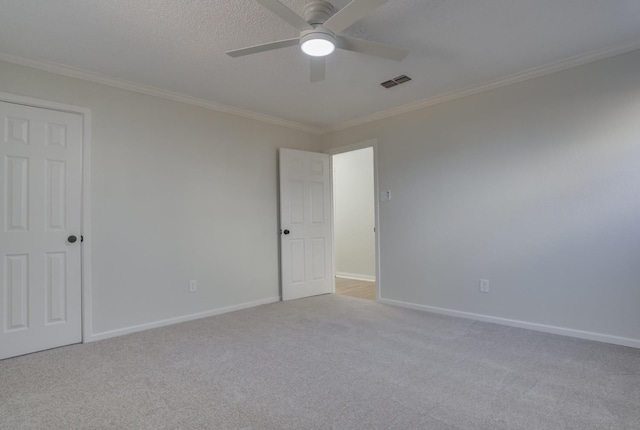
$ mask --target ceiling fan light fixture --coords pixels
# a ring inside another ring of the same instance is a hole
[[[333,35],[325,31],[312,30],[306,33],[301,36],[300,41],[301,50],[306,54],[311,56],[318,57],[326,56],[332,53],[335,49],[336,39]]]

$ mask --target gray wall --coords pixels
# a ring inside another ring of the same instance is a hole
[[[102,332],[278,296],[276,150],[279,146],[317,151],[377,138],[380,190],[392,190],[392,201],[380,202],[381,296],[398,302],[561,327],[640,340],[640,198],[640,80],[640,55],[639,51],[515,85],[324,136],[319,140],[317,136],[161,99],[0,62],[0,91],[88,107],[93,111],[92,181],[94,332]],[[491,293],[478,293],[479,278],[491,280]],[[199,279],[199,293],[188,294],[188,279]]]
[[[332,159],[333,166],[335,259],[337,276],[345,276],[369,280],[375,280],[375,235],[374,231],[375,223],[374,190],[373,149],[370,147],[334,155]]]
[[[343,146],[374,138],[378,140],[379,188],[392,190],[392,201],[380,202],[381,276],[380,285],[382,298],[412,304],[579,330],[640,340],[640,117],[640,51],[555,74],[323,136],[324,149]],[[480,294],[478,285],[480,278],[490,279],[490,294]]]
[[[93,111],[92,176],[93,331],[98,333],[275,297],[279,296],[277,214],[277,147],[285,147],[312,150],[318,148],[318,137],[284,128],[188,105],[0,62],[0,91],[86,107]],[[190,294],[188,288],[189,279],[198,279],[199,292]]]

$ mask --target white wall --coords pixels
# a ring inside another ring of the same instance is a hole
[[[623,337],[628,339],[600,338],[640,346],[640,52],[635,52],[533,80],[323,136],[324,148],[337,147],[376,138],[378,142],[379,187],[392,190],[392,201],[380,203],[381,297],[401,302],[591,332],[586,337],[598,334]],[[482,278],[490,279],[490,294],[479,294],[477,282]]]
[[[373,148],[369,147],[353,151],[337,154],[332,157],[333,167],[335,256],[337,276],[345,276],[368,280],[375,280],[375,232],[373,153]]]
[[[93,331],[99,333],[279,296],[277,214],[277,147],[285,147],[312,150],[317,148],[318,137],[264,123],[10,64],[0,62],[0,91],[91,108],[93,117],[92,170]],[[188,294],[189,279],[198,279],[199,292]]]

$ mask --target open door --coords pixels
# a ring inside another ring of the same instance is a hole
[[[333,242],[331,223],[330,155],[289,149],[280,149],[280,223],[281,251],[282,299],[287,300],[329,293],[333,291],[332,278],[332,262]]]

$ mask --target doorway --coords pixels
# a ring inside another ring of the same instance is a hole
[[[374,148],[371,144],[360,148],[348,148],[332,155],[332,167],[334,236],[335,290],[336,294],[371,300],[376,300],[378,296],[377,284],[376,231]]]

